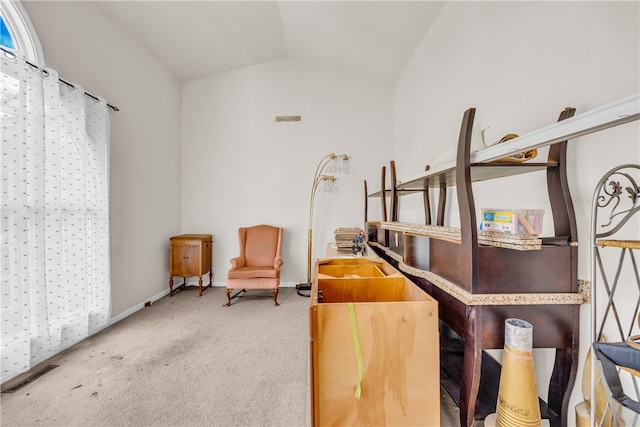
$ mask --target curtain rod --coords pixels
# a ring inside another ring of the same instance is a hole
[[[14,53],[1,47],[0,48],[5,54],[7,56],[12,59],[16,57],[15,53]],[[72,88],[77,88],[71,83],[66,81],[61,78],[58,78],[59,82],[60,82]],[[95,100],[95,101],[99,101],[99,98],[95,96],[90,93],[85,91],[84,94],[89,97]],[[120,111],[119,108],[108,103],[107,102],[107,107],[111,109],[116,112]],[[34,68],[42,71],[42,68],[30,62],[25,60],[27,64]]]
[[[60,82],[66,85],[71,88],[75,89],[75,85],[62,79],[63,78],[58,78],[59,82]],[[85,91],[84,94],[89,97],[95,100],[95,101],[99,101],[99,98],[95,96],[90,93]],[[107,107],[112,109],[112,110],[116,112],[120,111],[119,108],[108,103],[107,102]]]

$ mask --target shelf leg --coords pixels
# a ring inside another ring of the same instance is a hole
[[[482,353],[480,346],[479,336],[477,338],[476,317],[476,307],[467,307],[467,331],[464,338],[464,354],[460,392],[460,418],[461,426],[472,427],[474,423],[476,404],[480,381]]]
[[[549,418],[550,427],[567,427],[570,394],[574,384],[576,375],[578,360],[578,351],[572,348],[556,349],[556,354],[554,367],[551,378],[549,388],[548,405],[551,410],[555,412],[558,416]]]

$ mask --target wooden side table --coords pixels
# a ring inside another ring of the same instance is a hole
[[[212,285],[212,234],[186,234],[170,237],[170,278],[169,282],[170,290],[170,296],[173,296],[173,276],[183,277],[183,283],[177,288],[196,288],[196,286],[186,286],[186,278],[198,276],[199,282],[197,287],[199,291],[199,296],[202,296],[202,291]],[[209,284],[203,288],[203,283],[202,276],[208,272],[209,274]]]

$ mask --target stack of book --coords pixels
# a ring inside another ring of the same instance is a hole
[[[356,227],[337,228],[334,233],[337,251],[340,253],[352,253],[353,241],[355,237],[363,233],[363,229]]]

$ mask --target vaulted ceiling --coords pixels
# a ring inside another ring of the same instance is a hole
[[[179,79],[184,81],[284,57],[299,58],[339,70],[390,83],[396,80],[443,7],[444,2],[438,1],[211,1],[99,1],[95,2],[108,16]]]

